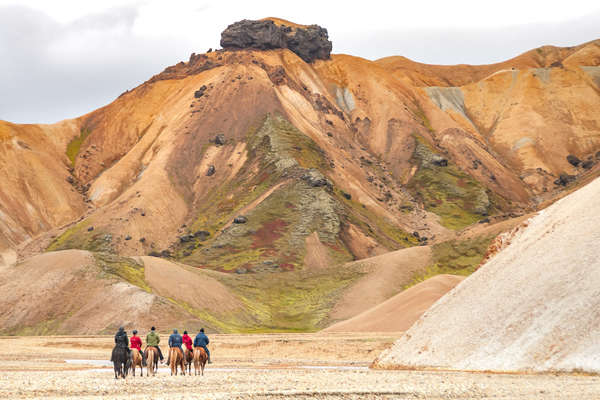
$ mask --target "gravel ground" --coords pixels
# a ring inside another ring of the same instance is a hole
[[[205,371],[205,376],[171,376],[165,371],[154,377],[129,377],[125,380],[115,380],[111,370],[98,371],[90,370],[70,371],[0,372],[0,398],[32,398],[145,399],[275,399],[282,398],[305,399],[514,399],[589,399],[600,398],[600,378],[595,376],[556,375],[505,375],[476,373],[358,370],[308,370],[295,367],[282,369],[242,369],[234,371]]]
[[[543,374],[539,375],[472,373],[466,372],[370,370],[366,367],[380,348],[391,344],[390,336],[359,334],[276,334],[272,335],[211,335],[211,346],[214,338],[214,363],[205,369],[205,376],[170,376],[170,372],[162,367],[155,377],[130,377],[115,381],[112,369],[105,367],[112,343],[112,337],[38,337],[0,338],[0,398],[103,399],[394,399],[600,399],[600,376]],[[79,361],[66,363],[66,359]]]

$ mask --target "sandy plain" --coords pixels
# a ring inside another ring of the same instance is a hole
[[[277,334],[211,335],[211,349],[214,363],[208,366],[204,376],[173,376],[163,367],[155,377],[130,376],[125,380],[115,380],[108,360],[113,338],[106,336],[15,337],[0,337],[0,398],[103,399],[364,399],[565,399],[574,398],[587,399],[600,398],[600,377],[580,374],[559,375],[555,374],[504,374],[436,371],[374,370],[367,368],[380,351],[392,344],[398,334],[333,333],[317,334]]]

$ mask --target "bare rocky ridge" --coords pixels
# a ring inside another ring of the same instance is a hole
[[[242,20],[230,25],[222,32],[220,44],[225,49],[257,49],[261,50],[280,49],[289,49],[307,62],[311,62],[317,59],[329,59],[332,48],[332,42],[328,40],[328,33],[326,29],[317,25],[301,26],[294,24],[287,25],[283,24],[276,24],[273,20],[266,19],[262,20]]]

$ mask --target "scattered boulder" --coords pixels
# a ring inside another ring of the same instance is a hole
[[[236,274],[245,274],[247,273],[247,269],[243,267],[239,267],[241,268],[237,268],[235,271]]]
[[[210,165],[206,173],[206,176],[211,176],[215,174],[216,170],[214,165]]]
[[[559,178],[554,181],[554,184],[557,185],[565,186],[571,182],[575,181],[576,180],[576,176],[567,174],[565,173],[561,173],[563,174],[560,174]]]
[[[95,227],[91,226],[89,227],[88,227],[87,231],[90,232],[94,230],[94,228]]]
[[[68,177],[67,175],[66,181],[70,184],[75,184],[75,178],[74,180],[73,176],[69,175]]]
[[[216,135],[214,141],[216,145],[224,145],[226,142],[225,135],[221,133]]]
[[[127,235],[126,237],[125,235],[125,240],[128,241],[132,239],[133,238],[129,235]]]
[[[195,91],[194,96],[196,98],[201,98],[204,94],[207,89],[207,87],[206,85],[202,85],[199,90]]]
[[[596,163],[592,160],[587,160],[581,164],[582,168],[587,169],[591,169],[595,164]]]
[[[420,236],[419,232],[415,231],[412,233],[413,237],[414,237],[418,239],[420,238]]]
[[[600,160],[600,151],[598,151],[595,155],[596,160]]]
[[[262,50],[285,48],[289,49],[300,57],[306,62],[311,62],[317,59],[329,59],[332,48],[332,42],[328,40],[328,33],[326,29],[316,25],[301,27],[294,27],[283,25],[277,25],[273,20],[242,20],[228,26],[221,34],[221,46],[225,49],[243,49],[250,48]]]
[[[433,164],[437,166],[444,167],[448,166],[448,160],[445,158],[438,155],[434,155],[432,161]]]
[[[161,253],[160,253],[156,251],[152,251],[147,255],[154,257],[161,257]]]
[[[194,237],[200,239],[198,240],[203,241],[207,239],[210,235],[211,234],[207,231],[201,230],[197,231],[193,234]]]
[[[145,237],[141,237],[139,240],[140,243],[145,243],[146,240]]]
[[[310,186],[315,187],[332,186],[322,173],[315,169],[310,169],[300,178],[307,182]]]
[[[171,252],[168,250],[164,250],[160,252],[160,257],[166,257],[164,258],[171,257]]]
[[[490,222],[490,218],[486,218],[488,217],[484,218],[478,221],[478,223],[482,224],[484,223],[488,223]]]
[[[245,224],[247,221],[247,217],[243,216],[238,216],[234,218],[233,222],[236,224]]]
[[[567,161],[572,165],[575,167],[577,167],[581,164],[581,160],[577,157],[573,155],[569,154],[567,157]]]
[[[343,191],[341,191],[342,196],[348,200],[351,200],[352,197],[351,194],[347,193]]]
[[[186,234],[188,235],[183,235],[179,237],[180,242],[183,243],[189,242],[193,240],[194,238],[194,236],[190,234]]]

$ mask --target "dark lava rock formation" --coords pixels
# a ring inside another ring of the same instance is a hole
[[[332,43],[328,39],[327,30],[317,25],[312,25],[304,27],[294,27],[276,24],[271,20],[243,20],[230,25],[222,32],[220,44],[225,49],[241,49],[250,48],[263,50],[283,48],[287,48],[307,62],[311,62],[317,59],[328,59],[332,49]]]

